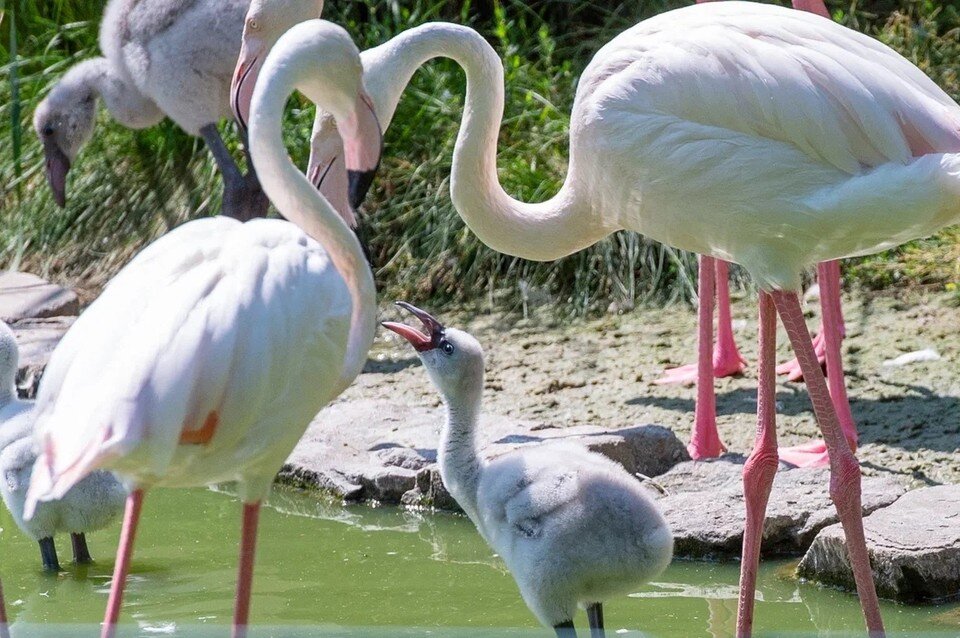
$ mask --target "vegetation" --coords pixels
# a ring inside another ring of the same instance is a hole
[[[116,124],[101,110],[96,135],[79,158],[68,182],[68,207],[63,211],[55,207],[44,179],[42,153],[30,123],[34,107],[68,66],[98,53],[96,35],[103,0],[54,0],[43,3],[0,1],[0,266],[32,269],[95,291],[144,243],[185,220],[218,212],[220,204],[220,178],[202,142],[186,135],[169,121],[146,131],[129,131]],[[563,311],[581,314],[646,302],[693,298],[693,257],[623,232],[566,259],[545,265],[506,257],[484,247],[465,227],[450,204],[448,178],[454,138],[462,108],[464,77],[453,63],[438,61],[417,73],[387,135],[383,169],[363,211],[363,228],[384,298],[430,299],[431,304],[472,301],[514,308],[544,301],[557,302]],[[325,17],[346,25],[362,48],[377,44],[403,30],[429,20],[454,19],[478,26],[496,46],[506,66],[507,111],[500,139],[499,173],[507,191],[524,200],[543,200],[560,188],[567,161],[567,125],[578,74],[601,44],[637,20],[688,2],[645,0],[633,2],[553,0],[488,2],[479,7],[448,0],[355,0],[347,2],[328,1]],[[960,97],[960,14],[957,3],[928,0],[827,0],[838,21],[881,38],[916,63],[956,99]],[[853,279],[873,287],[885,287],[906,279],[943,287],[960,281],[960,232],[954,230],[848,267]],[[313,108],[302,101],[293,101],[286,126],[290,151],[299,165],[305,164]],[[240,158],[232,125],[223,123],[223,131]]]

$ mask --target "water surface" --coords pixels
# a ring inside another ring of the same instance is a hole
[[[371,637],[404,636],[553,636],[540,628],[520,599],[512,579],[466,518],[447,514],[418,514],[391,508],[341,507],[292,490],[276,489],[263,513],[254,587],[251,638],[317,636]],[[234,593],[240,506],[231,494],[199,490],[157,490],[147,495],[122,617],[128,626],[124,636],[227,636]],[[96,564],[83,569],[70,564],[69,538],[57,539],[64,571],[56,575],[42,573],[37,545],[18,532],[5,509],[0,514],[0,569],[15,637],[96,636],[105,604],[119,529],[106,530],[88,538]],[[676,561],[658,580],[632,595],[604,605],[609,636],[690,637],[718,638],[733,635],[739,565]],[[796,582],[792,576],[793,562],[765,562],[760,572],[756,624],[757,635],[857,635],[863,626],[855,596]],[[888,629],[899,636],[960,634],[960,606],[912,607],[884,603],[883,612]],[[582,613],[577,625],[586,625]]]

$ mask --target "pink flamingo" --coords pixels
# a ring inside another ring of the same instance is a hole
[[[656,384],[688,383],[696,382],[697,386],[694,426],[688,451],[693,459],[717,457],[727,450],[719,435],[716,420],[716,403],[714,379],[743,374],[746,362],[737,348],[733,335],[729,291],[727,261],[709,256],[701,256],[698,280],[700,299],[698,310],[698,362],[666,370],[664,375]],[[838,262],[830,261],[818,267],[818,279],[821,283],[820,298],[822,313],[822,326],[812,344],[819,364],[826,365],[831,394],[836,406],[845,437],[855,451],[857,442],[857,434],[845,388],[839,343],[844,333],[840,296],[840,271]],[[780,448],[780,458],[799,467],[826,466],[829,462],[826,445],[821,438],[802,445]],[[793,0],[793,7],[831,19],[822,0]],[[776,368],[778,374],[786,374],[790,382],[804,378],[797,358]],[[718,308],[717,327],[717,343],[713,344],[713,319],[714,289]],[[838,337],[829,343],[836,345],[835,351],[828,351],[825,333],[833,329]],[[700,3],[716,0],[696,0]]]

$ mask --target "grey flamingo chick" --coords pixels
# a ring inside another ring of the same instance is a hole
[[[26,534],[39,543],[43,567],[50,571],[60,571],[60,566],[54,541],[56,533],[71,533],[74,561],[79,564],[92,562],[84,533],[102,529],[118,519],[124,508],[126,492],[118,480],[110,473],[102,471],[92,474],[78,484],[61,499],[40,504],[31,520],[24,520],[24,508],[27,490],[38,451],[34,436],[34,402],[17,399],[15,383],[19,354],[14,334],[6,324],[0,321],[0,494],[18,527]]]
[[[71,66],[34,112],[34,127],[44,147],[47,178],[59,206],[66,205],[66,176],[80,149],[93,135],[97,97],[101,98],[112,118],[132,130],[151,127],[167,116],[189,134],[202,137],[213,155],[224,180],[223,215],[243,220],[266,215],[269,204],[248,158],[249,173],[244,174],[235,162],[218,132],[217,121],[231,116],[230,91],[232,76],[245,30],[255,35],[265,52],[291,25],[320,15],[324,0],[284,0],[275,20],[261,19],[255,8],[259,0],[109,0],[100,27],[99,42],[103,55]]]
[[[429,314],[407,303],[397,302],[423,322],[423,331],[401,323],[385,322],[381,325],[405,338],[413,346],[446,405],[447,415],[438,452],[442,481],[488,543],[501,556],[517,582],[524,601],[542,624],[554,628],[559,638],[575,638],[573,619],[577,606],[586,607],[592,638],[604,636],[602,602],[610,598],[635,591],[636,587],[661,573],[671,561],[674,539],[660,511],[635,478],[615,462],[571,443],[551,443],[524,448],[487,460],[479,454],[475,434],[480,414],[484,367],[482,347],[469,333],[445,327]]]

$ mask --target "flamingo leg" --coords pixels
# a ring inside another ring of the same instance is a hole
[[[804,373],[815,414],[828,450],[831,476],[830,495],[836,507],[845,535],[847,549],[868,631],[871,638],[881,637],[885,635],[866,544],[862,516],[861,493],[861,474],[858,461],[847,442],[827,387],[827,383],[817,362],[796,292],[776,291],[771,294]]]
[[[89,564],[93,562],[92,558],[89,551],[84,533],[71,533],[71,537],[74,560],[75,564]]]
[[[555,625],[554,628],[557,638],[577,638],[576,631],[572,620]]]
[[[603,614],[602,603],[593,603],[586,607],[591,638],[605,638],[604,621]]]
[[[243,507],[243,514],[238,575],[238,579],[233,626],[232,638],[245,638],[248,626],[257,533],[261,503],[257,501],[252,503],[245,503]]]
[[[687,450],[694,460],[719,456],[726,449],[720,439],[716,423],[716,404],[714,386],[712,351],[713,328],[712,323],[714,300],[715,277],[714,258],[701,255],[698,278],[699,295],[698,328],[698,358],[697,391],[694,430]]]
[[[718,310],[717,341],[713,356],[713,375],[718,378],[741,375],[745,370],[746,361],[741,355],[736,345],[733,333],[729,287],[729,263],[720,259],[715,259],[716,287],[716,293]]]
[[[827,378],[830,395],[838,416],[841,428],[848,443],[855,452],[857,441],[857,434],[846,391],[840,347],[843,331],[840,298],[840,270],[838,261],[830,261],[818,264],[818,278],[821,288],[821,309],[823,322],[820,334],[824,348]],[[823,440],[818,439],[801,445],[781,449],[780,454],[784,460],[799,467],[825,467],[830,463],[826,445]]]
[[[116,626],[119,616],[122,600],[136,533],[141,511],[144,494],[143,489],[134,489],[127,497],[125,512],[110,591],[107,608],[100,638],[114,638],[116,631]]]
[[[243,221],[266,215],[268,202],[260,189],[259,182],[255,173],[244,175],[234,160],[223,141],[215,124],[211,123],[202,127],[199,132],[213,155],[224,182],[224,189],[222,209],[223,215]]]
[[[6,612],[2,586],[2,582],[0,582],[0,638],[10,638],[8,626],[8,618]]]
[[[43,567],[45,571],[55,573],[61,570],[53,537],[40,538],[38,542],[40,549]]]
[[[766,507],[778,465],[776,434],[775,383],[776,311],[770,294],[761,291],[759,299],[759,340],[757,433],[753,450],[744,467],[743,478],[746,518],[743,542],[737,625],[737,638],[751,636],[756,584]]]
[[[717,340],[712,354],[713,378],[719,378],[741,375],[744,371],[746,362],[740,354],[736,345],[733,333],[729,291],[729,263],[720,259],[708,258],[715,263],[715,287],[718,311]],[[673,384],[693,385],[697,380],[699,375],[699,364],[688,364],[665,370],[663,376],[653,383],[660,385]],[[698,320],[702,326],[702,316]],[[712,315],[709,320],[712,327]]]

